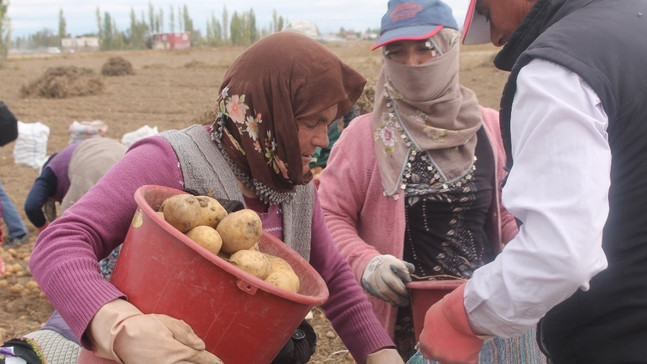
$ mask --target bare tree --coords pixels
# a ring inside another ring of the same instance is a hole
[[[149,2],[148,7],[149,27],[150,31],[153,33],[157,32],[158,34],[159,32],[159,24],[157,21],[154,8],[152,2]]]
[[[0,0],[0,67],[2,67],[8,55],[8,52],[11,45],[11,25],[10,20],[7,16],[8,5],[8,1],[4,0]]]
[[[59,41],[60,41],[67,36],[66,25],[66,21],[62,9],[60,9],[59,12],[59,20],[58,33]]]
[[[169,5],[170,14],[169,15],[169,19],[170,33],[174,33],[175,31],[175,13],[174,9],[172,5]]]
[[[229,26],[229,17],[227,9],[225,5],[223,5],[222,21],[223,37],[223,38],[226,42],[229,38],[229,32],[228,34]]]

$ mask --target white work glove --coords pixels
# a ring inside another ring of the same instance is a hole
[[[132,364],[150,363],[163,364],[186,364],[190,363],[203,364],[223,364],[222,360],[205,350],[205,344],[184,321],[178,320],[166,315],[156,314],[144,314],[133,305],[123,299],[117,299],[106,304],[96,313],[90,324],[89,331],[89,338],[97,357],[113,360],[119,363]]]
[[[401,260],[391,255],[378,255],[369,261],[362,276],[361,282],[363,287],[369,294],[398,306],[405,306],[409,304],[408,291],[404,283],[411,282],[410,273],[414,272],[415,267],[410,263]]]
[[[399,354],[396,349],[382,349],[368,355],[367,357],[366,364],[400,364],[400,363],[404,364],[403,360]]]

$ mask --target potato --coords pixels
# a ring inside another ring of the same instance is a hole
[[[265,280],[270,283],[280,288],[296,293],[299,289],[300,283],[298,276],[287,261],[280,257],[265,253],[264,253],[270,262],[271,264],[271,272]]]
[[[246,250],[242,249],[232,254],[229,261],[237,267],[250,274],[261,279],[265,279],[270,274],[271,266],[269,259],[263,253],[251,250]]]
[[[280,257],[265,253],[264,253],[269,260],[270,260],[272,271],[279,270],[288,270],[294,272],[292,268],[289,263],[282,258]]]
[[[201,218],[197,225],[203,225],[210,226],[216,228],[219,223],[226,217],[228,213],[218,200],[209,196],[197,196],[201,209]]]
[[[213,227],[209,226],[202,225],[198,225],[192,229],[187,232],[186,235],[197,243],[211,252],[215,254],[219,254],[222,244],[222,240],[219,234]]]
[[[177,194],[166,199],[161,206],[165,220],[171,224],[174,227],[183,233],[185,233],[197,226],[201,216],[202,211],[197,197],[189,194]]]
[[[299,289],[300,283],[298,276],[291,270],[281,269],[271,271],[269,275],[265,279],[265,281],[289,292],[297,293]]]
[[[222,250],[227,253],[234,253],[238,251],[252,248],[259,240],[262,233],[262,223],[260,217],[255,211],[248,209],[242,209],[228,214],[218,225],[216,229],[220,235],[223,241]]]

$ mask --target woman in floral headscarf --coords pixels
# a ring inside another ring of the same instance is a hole
[[[403,358],[407,359],[416,353],[416,339],[407,283],[414,279],[469,279],[476,269],[492,260],[506,242],[512,239],[518,230],[514,218],[500,204],[500,189],[505,173],[503,169],[505,158],[496,111],[481,107],[473,91],[459,84],[459,31],[449,6],[438,0],[391,0],[382,22],[381,36],[373,49],[382,48],[384,64],[376,84],[374,112],[355,118],[344,131],[333,149],[326,168],[321,174],[319,191],[328,226],[337,245],[349,261],[357,279],[371,296],[375,312],[394,339]],[[545,362],[531,334],[518,340],[492,339],[481,356],[482,362],[536,363]]]
[[[263,38],[248,49],[229,68],[222,83],[217,103],[219,114],[212,126],[194,125],[182,130],[168,131],[135,143],[126,154],[94,187],[43,232],[36,243],[30,266],[37,281],[85,348],[93,350],[96,356],[126,363],[169,363],[176,362],[219,363],[218,354],[205,351],[203,342],[182,322],[166,316],[144,314],[125,300],[124,294],[100,276],[97,262],[123,241],[136,208],[132,195],[142,185],[161,185],[240,202],[259,213],[265,229],[281,239],[311,263],[328,284],[330,299],[322,306],[333,326],[358,363],[402,363],[392,341],[380,325],[347,263],[336,250],[325,224],[308,165],[316,147],[327,145],[326,126],[349,109],[362,92],[365,80],[317,42],[298,33],[282,32]],[[87,350],[79,361],[89,360]]]

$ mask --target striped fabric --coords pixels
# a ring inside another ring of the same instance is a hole
[[[63,335],[51,330],[39,330],[30,333],[24,336],[37,342],[41,346],[47,364],[76,364],[81,350],[81,346],[67,339]]]
[[[546,357],[542,354],[537,345],[535,329],[532,329],[520,337],[505,339],[496,337],[485,341],[479,356],[479,364],[547,364]],[[408,360],[406,364],[440,364],[440,363],[426,359],[419,350]]]

